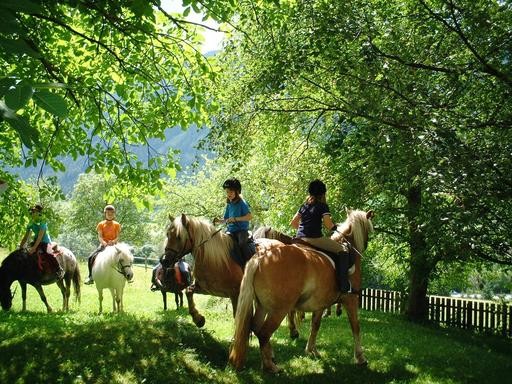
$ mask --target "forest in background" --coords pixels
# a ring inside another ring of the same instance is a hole
[[[240,1],[184,0],[182,14],[168,14],[158,1],[33,1],[0,3],[0,62],[5,70],[0,78],[0,178],[9,186],[1,196],[0,245],[13,247],[26,223],[26,206],[40,200],[47,206],[53,233],[75,239],[79,236],[72,231],[91,227],[106,200],[118,205],[126,239],[137,245],[151,233],[148,243],[158,244],[168,213],[182,212],[209,217],[218,216],[224,201],[220,186],[224,178],[236,176],[243,182],[243,192],[255,213],[255,220],[289,232],[288,221],[303,200],[308,180],[320,177],[328,184],[328,199],[336,221],[342,221],[345,207],[375,210],[375,232],[366,255],[366,283],[392,287],[408,293],[407,315],[415,321],[426,318],[426,293],[468,287],[510,291],[512,174],[511,101],[512,6],[510,1],[466,1],[444,0],[350,2],[277,0]],[[216,158],[176,180],[179,165],[173,149],[161,154],[150,144],[152,139],[163,140],[167,126],[189,127],[195,125],[211,129],[201,148],[216,153]],[[34,167],[42,161],[54,170],[65,171],[62,158],[86,156],[88,173],[79,179],[68,202],[54,179],[43,176],[30,186],[9,171],[13,167]],[[200,26],[185,19],[192,10],[218,21],[226,34],[223,51],[207,58],[197,48],[201,41]],[[138,156],[128,150],[133,145],[146,146],[145,155]],[[85,191],[96,197],[86,201]]]

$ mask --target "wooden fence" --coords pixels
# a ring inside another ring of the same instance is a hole
[[[429,311],[429,320],[437,324],[466,329],[475,330],[481,332],[488,332],[512,338],[512,303],[508,302],[496,302],[488,300],[482,300],[466,298],[458,298],[431,295],[427,296]],[[360,298],[360,307],[367,310],[374,310],[397,313],[402,313],[405,309],[405,296],[399,292],[368,288],[362,291]]]

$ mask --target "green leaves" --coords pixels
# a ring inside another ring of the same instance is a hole
[[[68,115],[68,110],[66,101],[58,94],[47,91],[40,91],[35,93],[33,97],[36,104],[48,112],[58,117],[63,118]]]
[[[33,92],[33,87],[23,82],[19,82],[16,86],[9,88],[5,94],[5,102],[8,107],[13,110],[16,111],[24,107],[27,102],[29,101],[32,96]]]

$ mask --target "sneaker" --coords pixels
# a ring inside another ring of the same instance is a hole
[[[94,281],[90,275],[84,282],[84,284],[89,285],[93,284],[94,282]]]

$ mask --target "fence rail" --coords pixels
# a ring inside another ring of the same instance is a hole
[[[475,330],[481,332],[488,332],[512,338],[512,303],[465,298],[456,298],[432,295],[428,295],[429,320],[438,324],[465,329]],[[367,288],[361,292],[360,299],[360,307],[364,309],[372,311],[376,310],[385,312],[402,313],[405,309],[405,303],[406,297],[401,292]]]

